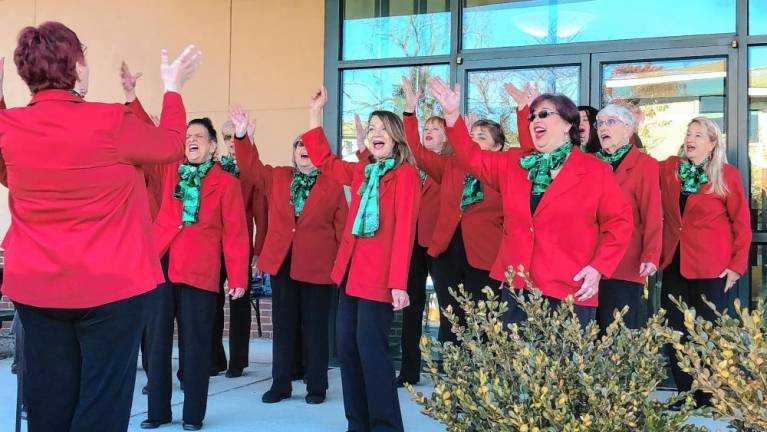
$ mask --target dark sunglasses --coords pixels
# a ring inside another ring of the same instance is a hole
[[[542,109],[536,113],[530,113],[528,117],[529,122],[533,122],[536,118],[536,117],[542,119],[542,120],[552,115],[559,115],[559,113],[555,111],[551,111],[546,109]]]
[[[226,140],[230,140],[234,137],[232,136],[234,135],[227,134],[223,135],[223,139]]]

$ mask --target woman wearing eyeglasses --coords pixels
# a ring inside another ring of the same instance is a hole
[[[617,267],[627,248],[631,237],[632,219],[630,206],[608,165],[573,148],[580,144],[577,107],[566,96],[547,94],[539,95],[530,105],[532,119],[529,129],[534,141],[535,152],[524,156],[520,153],[495,153],[482,150],[473,143],[459,114],[461,98],[459,85],[453,90],[437,77],[429,81],[432,92],[442,107],[448,126],[448,136],[460,163],[487,185],[500,191],[504,204],[504,228],[500,251],[493,266],[492,277],[502,280],[507,269],[518,270],[520,265],[553,306],[572,295],[581,326],[596,318],[599,282],[603,275],[610,276]],[[526,318],[507,290],[503,292],[511,305],[506,322],[520,322]],[[514,288],[525,288],[525,278],[518,272],[512,281]]]
[[[623,319],[628,328],[636,328],[640,326],[639,311],[641,307],[643,289],[647,277],[655,274],[658,268],[661,248],[662,218],[659,178],[659,164],[655,159],[639,151],[630,141],[636,126],[636,119],[632,112],[624,106],[610,103],[597,114],[595,127],[601,144],[601,150],[594,155],[608,164],[631,206],[633,217],[633,228],[629,245],[625,255],[610,278],[602,278],[598,295],[599,304],[597,321],[603,333],[614,320],[614,312],[628,305],[629,309]]]
[[[678,297],[706,320],[715,321],[715,313],[702,301],[702,295],[721,312],[727,307],[727,292],[747,269],[749,249],[752,235],[750,224],[749,207],[738,169],[727,163],[725,142],[716,123],[706,117],[696,117],[688,125],[684,141],[678,156],[672,156],[661,163],[660,172],[663,213],[663,237],[660,267],[663,271],[661,305],[668,313],[669,326],[685,333],[684,316],[668,297]],[[691,389],[692,377],[680,370],[673,347],[670,351],[670,361],[673,376],[679,391],[687,391]],[[709,404],[710,396],[696,391],[695,398],[699,406]]]

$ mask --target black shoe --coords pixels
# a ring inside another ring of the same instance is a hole
[[[225,375],[228,378],[232,378],[241,377],[243,374],[243,369],[228,369]]]
[[[278,392],[278,391],[271,389],[262,395],[262,403],[276,403],[291,397],[291,393]]]
[[[180,389],[182,391],[184,391],[184,385],[183,381],[179,381]]]
[[[144,385],[146,386],[143,386],[142,391],[142,395],[148,395],[148,385]]]
[[[416,385],[419,383],[419,380],[413,381],[406,380],[400,376],[398,376],[396,381],[397,385],[398,388],[402,388],[405,387],[405,384]]]
[[[201,429],[202,428],[202,424],[196,424],[184,422],[183,421],[182,426],[183,430],[192,431],[196,431]]]
[[[324,392],[320,392],[322,393],[309,393],[305,398],[306,403],[309,404],[320,404],[324,402],[326,398],[326,393]]]
[[[171,422],[170,420],[164,421],[160,421],[156,420],[146,419],[146,420],[142,421],[140,425],[141,430],[142,429],[155,429],[159,428],[161,425],[172,423]]]
[[[211,369],[209,375],[210,377],[214,377],[219,375],[220,371],[213,369]]]

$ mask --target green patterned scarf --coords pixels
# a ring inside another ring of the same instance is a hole
[[[705,167],[710,160],[710,155],[704,161],[697,165],[696,165],[691,161],[680,161],[678,169],[678,174],[681,184],[681,192],[684,194],[698,193],[700,189],[701,185],[708,183],[709,179],[705,169]]]
[[[419,173],[421,180],[422,186],[426,184],[425,183],[427,179],[427,175],[425,171],[419,169]]]
[[[548,154],[539,152],[534,153],[520,158],[520,164],[522,168],[528,171],[528,179],[533,182],[532,191],[532,195],[539,195],[544,193],[552,181],[551,171],[560,169],[573,148],[572,144],[568,141],[557,149]]]
[[[464,180],[464,185],[461,198],[460,207],[462,211],[469,206],[475,203],[480,202],[485,198],[482,190],[482,186],[478,179],[471,175],[467,174]]]
[[[619,148],[612,154],[608,154],[603,150],[596,153],[595,156],[611,165],[617,161],[621,160],[632,148],[632,144],[629,143]]]
[[[239,173],[240,173],[238,165],[236,159],[231,155],[225,155],[221,157],[219,162],[223,170],[236,177],[239,177]]]
[[[215,163],[211,159],[199,165],[193,165],[187,162],[179,165],[178,172],[180,180],[175,189],[174,198],[178,199],[182,201],[182,223],[186,226],[192,225],[196,222],[200,204],[200,188],[202,180]]]
[[[290,191],[291,201],[294,207],[294,212],[296,217],[300,216],[310,192],[315,184],[320,171],[316,169],[307,174],[305,174],[296,168],[294,174],[290,187]]]
[[[352,229],[352,235],[359,237],[372,237],[379,227],[379,188],[380,180],[383,176],[394,168],[396,163],[395,159],[387,159],[368,164],[365,168],[365,181],[361,189],[362,195],[359,207],[354,222]]]

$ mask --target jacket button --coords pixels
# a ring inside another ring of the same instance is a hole
[[[533,227],[530,227],[529,230],[531,232],[535,231],[534,230]]]
[[[296,231],[294,227],[291,231],[294,232]]]
[[[183,225],[179,225],[178,228],[180,231],[183,227]]]

